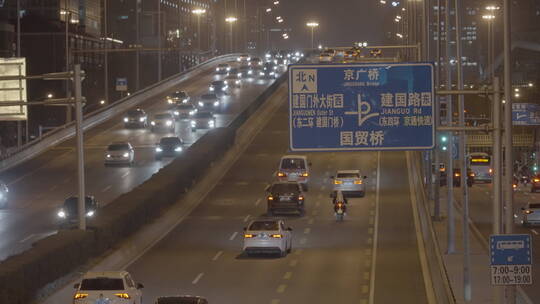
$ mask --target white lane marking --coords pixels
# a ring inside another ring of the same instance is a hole
[[[293,267],[297,265],[298,264],[298,260],[294,259],[296,260],[292,260],[289,264],[290,267]]]
[[[308,220],[308,224],[313,224],[314,223],[314,219],[312,218]]]
[[[58,186],[58,184],[56,184],[52,186],[49,188],[49,191],[54,191]]]
[[[324,191],[326,188],[326,186],[324,185],[322,186],[321,187],[321,191]]]
[[[286,272],[283,278],[283,279],[287,280],[291,278],[292,276],[292,272]]]
[[[204,273],[199,273],[196,278],[192,281],[192,284],[197,284],[202,277],[203,277]]]
[[[106,187],[100,192],[105,192],[111,189],[112,187],[112,185],[110,185]]]
[[[375,281],[377,249],[378,234],[379,212],[379,208],[380,204],[379,200],[380,192],[380,163],[381,153],[379,150],[377,153],[377,171],[373,173],[376,177],[376,182],[375,205],[376,203],[374,218],[375,218],[374,229],[374,239],[372,242],[372,248],[371,271],[369,297],[369,304],[374,304],[375,302],[374,296],[375,288]],[[371,238],[367,239],[371,241]],[[370,243],[368,240],[368,244]]]
[[[126,177],[131,173],[129,171],[125,173],[120,177],[124,178]]]
[[[287,286],[288,285],[282,284],[280,285],[279,285],[276,291],[278,293],[284,293]]]
[[[216,253],[216,254],[212,259],[212,261],[216,261],[223,253],[223,251],[220,251]]]
[[[531,230],[535,235],[539,235],[539,234],[535,229],[531,229]]]
[[[249,213],[243,220],[243,222],[247,222],[249,220],[250,216]]]
[[[305,228],[304,230],[304,234],[309,234],[311,230],[311,228]]]
[[[238,232],[234,232],[229,239],[229,240],[233,241],[232,240],[237,236]]]
[[[298,255],[299,255],[304,252],[303,251],[302,249],[297,249],[296,251],[295,249],[295,254]]]
[[[307,239],[305,238],[301,238],[300,240],[300,244],[303,245],[307,243]]]
[[[274,299],[272,300],[271,300],[270,304],[279,304],[280,302],[280,300],[278,299]]]
[[[19,241],[21,243],[23,243],[29,240],[35,236],[35,234],[30,234],[30,235],[26,237]]]
[[[426,250],[425,246],[422,232],[420,226],[420,221],[418,207],[416,199],[416,189],[414,184],[412,175],[413,165],[411,159],[411,155],[409,152],[405,152],[406,156],[407,165],[410,191],[409,192],[413,215],[413,218],[416,232],[417,242],[419,253],[419,257],[423,276],[424,280],[424,287],[426,292],[427,300],[428,304],[436,303],[436,297],[435,297],[433,284],[429,270],[426,254]]]
[[[258,206],[259,202],[260,204],[261,199],[259,199],[261,198],[257,199],[256,203],[255,201],[255,206]]]

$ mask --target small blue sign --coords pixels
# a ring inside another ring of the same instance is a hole
[[[128,89],[128,83],[127,78],[116,78],[116,90],[119,91],[127,91]]]
[[[432,149],[435,143],[433,65],[426,63],[400,63],[398,64],[330,64],[326,65],[306,64],[289,66],[289,103],[290,151],[348,151],[371,150],[422,150]]]
[[[530,235],[524,234],[507,234],[503,235],[490,235],[490,248],[491,266],[502,265],[531,265],[532,261],[532,256],[531,239]]]
[[[513,125],[540,125],[540,104],[524,103],[512,103],[512,119]]]

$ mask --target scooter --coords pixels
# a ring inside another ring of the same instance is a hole
[[[334,205],[334,209],[337,222],[338,221],[343,221],[345,213],[346,213],[346,207],[345,203],[340,201],[341,202],[336,202]]]

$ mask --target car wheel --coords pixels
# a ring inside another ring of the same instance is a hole
[[[361,191],[359,195],[359,197],[365,197],[365,191]]]
[[[287,252],[287,253],[291,253],[292,251],[292,239],[289,244],[289,246]]]
[[[282,251],[280,253],[280,257],[286,257],[287,255],[287,250]]]

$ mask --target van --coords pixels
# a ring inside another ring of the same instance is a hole
[[[311,163],[309,163],[306,156],[298,155],[286,155],[281,158],[278,169],[277,173],[277,177],[278,181],[284,182],[288,181],[293,182],[298,182],[302,187],[304,191],[308,191],[308,184],[310,173],[309,174]]]

